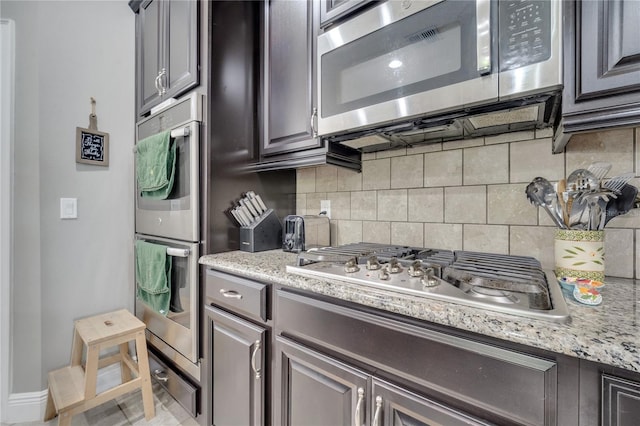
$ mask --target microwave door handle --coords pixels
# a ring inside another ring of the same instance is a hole
[[[477,69],[480,75],[486,75],[491,73],[491,27],[490,0],[476,0],[476,14],[477,24],[476,28],[477,46]]]

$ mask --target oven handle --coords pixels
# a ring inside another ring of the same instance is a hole
[[[185,137],[190,135],[191,133],[190,127],[186,126],[187,127],[183,127],[171,130],[170,137],[174,139],[180,137]],[[137,146],[133,145],[135,146],[132,149],[134,155],[137,151]]]
[[[490,0],[476,0],[476,12],[477,24],[476,28],[477,46],[477,69],[480,75],[486,75],[491,73],[491,25]]]

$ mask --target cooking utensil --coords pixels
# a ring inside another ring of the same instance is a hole
[[[632,185],[626,184],[621,189],[620,194],[616,199],[611,199],[607,202],[605,211],[606,215],[604,222],[603,227],[612,219],[617,216],[624,214],[634,208],[636,199],[638,194],[638,189]]]
[[[598,180],[602,181],[611,168],[611,164],[604,162],[594,162],[588,166],[587,170],[591,172]]]
[[[574,192],[578,192],[595,191],[599,190],[600,186],[600,181],[593,173],[586,169],[576,169],[567,177],[566,182],[566,186],[569,191]]]
[[[601,221],[601,214],[607,203],[612,198],[618,197],[614,193],[605,191],[599,191],[597,192],[591,192],[583,193],[578,199],[580,204],[587,204],[588,208],[588,220],[586,230],[598,230],[605,225]]]
[[[560,179],[557,184],[556,191],[558,195],[558,199],[563,221],[567,226],[569,222],[569,212],[565,198],[566,192],[566,179]]]
[[[613,191],[619,193],[624,186],[634,177],[634,172],[628,172],[623,174],[616,176],[603,183],[604,187]]]
[[[527,197],[532,204],[542,207],[547,213],[558,227],[562,229],[567,229],[567,226],[564,222],[558,210],[558,197],[552,184],[544,178],[540,177],[536,177],[526,188],[525,190]]]

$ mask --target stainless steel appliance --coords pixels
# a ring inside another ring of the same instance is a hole
[[[560,1],[534,0],[389,0],[325,32],[318,37],[318,133],[333,141],[366,151],[373,151],[397,145],[512,131],[553,125],[558,111],[562,81],[562,22]]]
[[[141,196],[136,183],[135,226],[135,239],[166,246],[167,258],[171,263],[171,301],[169,311],[166,315],[159,313],[136,296],[135,315],[145,323],[149,350],[153,365],[152,374],[194,417],[200,412],[201,369],[200,340],[201,294],[199,260],[202,244],[200,234],[200,133],[203,105],[203,98],[201,94],[193,93],[137,123],[137,141],[158,133],[169,130],[176,148],[174,181],[173,188],[166,199],[151,199]]]
[[[361,243],[334,247],[328,247],[311,250],[299,254],[297,266],[287,266],[287,272],[307,277],[339,280],[426,298],[430,298],[508,314],[563,323],[570,322],[570,316],[560,287],[554,274],[541,268],[539,261],[531,257],[494,254],[463,251],[454,251],[368,243]]]
[[[160,200],[142,197],[140,191],[136,191],[135,216],[136,232],[188,241],[200,241],[199,217],[200,175],[200,124],[202,120],[202,96],[194,93],[167,108],[137,123],[137,141],[163,131],[170,130],[172,139],[176,145],[176,169],[173,189],[167,199]]]
[[[299,252],[313,248],[322,247],[330,245],[330,224],[328,216],[321,216],[307,215],[303,216],[293,215],[287,215],[284,220],[284,226],[282,249],[288,252]]]

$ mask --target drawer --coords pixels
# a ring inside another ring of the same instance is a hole
[[[167,392],[173,396],[176,400],[189,414],[195,418],[200,412],[198,401],[199,399],[199,388],[195,386],[166,364],[153,352],[149,349],[148,353],[149,357],[149,365],[152,378],[156,380]]]
[[[207,306],[212,304],[227,308],[235,312],[266,322],[268,318],[268,309],[267,305],[268,285],[209,269],[206,272],[206,289],[205,298]]]

